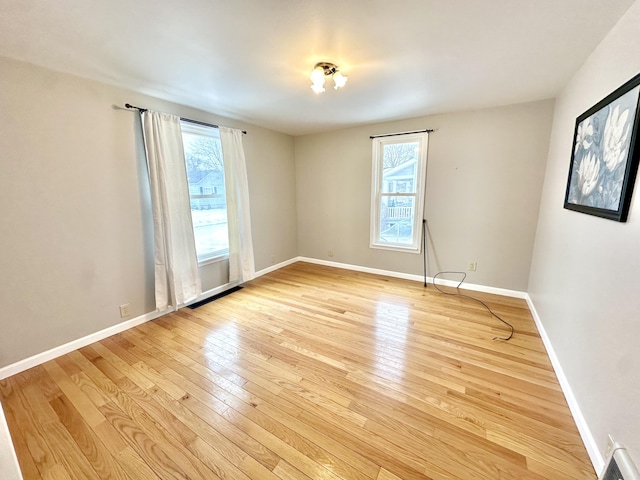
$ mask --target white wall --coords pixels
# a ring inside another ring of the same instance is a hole
[[[538,102],[459,113],[453,113],[304,136],[295,138],[299,251],[302,256],[416,275],[422,274],[422,258],[417,254],[392,252],[369,248],[369,236],[372,154],[370,135],[430,128],[436,129],[429,137],[427,184],[425,215],[429,226],[428,247],[429,276],[443,270],[467,270],[468,262],[477,261],[478,269],[468,275],[466,282],[526,292],[546,160],[553,109],[553,101]],[[334,257],[327,256],[330,249]]]
[[[0,236],[0,368],[121,322],[118,306],[130,302],[131,317],[154,311],[151,219],[146,171],[138,135],[137,113],[113,108],[127,102],[195,119],[249,130],[244,140],[250,191],[256,266],[258,270],[297,256],[295,205],[295,169],[292,137],[155,99],[143,95],[14,61],[0,58],[0,205],[2,230]]]
[[[596,447],[604,454],[607,434],[626,444],[636,463],[640,458],[640,276],[640,195],[636,186],[627,223],[619,223],[566,210],[563,206],[576,117],[640,72],[640,0],[636,2],[594,52],[557,99],[529,286],[530,295],[593,437]],[[592,440],[586,438],[588,448]]]

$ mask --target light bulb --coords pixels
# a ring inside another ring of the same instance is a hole
[[[338,89],[342,87],[347,83],[348,77],[343,75],[339,72],[335,72],[337,73],[334,73],[333,78],[335,84],[334,89]]]
[[[316,67],[311,73],[310,77],[311,81],[315,84],[324,84],[325,76],[324,71],[322,67]]]
[[[311,72],[310,78],[313,82],[311,86],[312,90],[317,94],[325,92],[324,86],[325,80],[325,76],[324,71],[322,67],[317,67]]]

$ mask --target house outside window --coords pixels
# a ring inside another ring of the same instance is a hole
[[[190,197],[191,211],[198,261],[200,265],[223,259],[228,257],[228,233],[226,199],[223,156],[218,129],[182,121],[181,124]]]
[[[416,253],[420,253],[424,197],[426,178],[426,167],[428,132],[389,137],[373,138],[373,174],[372,179],[371,232],[370,247]]]

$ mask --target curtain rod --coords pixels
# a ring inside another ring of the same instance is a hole
[[[387,134],[375,135],[370,136],[370,139],[378,138],[382,137],[397,136],[410,134],[419,133],[430,133],[434,131],[433,129],[425,129],[423,130],[413,131],[394,133]]]
[[[219,125],[212,124],[200,121],[190,119],[182,117],[180,117],[180,120],[186,122],[214,128],[219,128]],[[135,109],[142,113],[146,111],[148,111],[148,109],[140,107],[135,106],[128,103],[125,103],[125,108],[130,109]],[[243,134],[247,134],[247,132],[243,130],[242,132]]]

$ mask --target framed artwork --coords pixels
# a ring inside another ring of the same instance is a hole
[[[577,118],[575,127],[571,160],[564,205],[564,208],[625,223],[628,214],[640,153],[640,146],[638,140],[640,81],[639,74]]]

